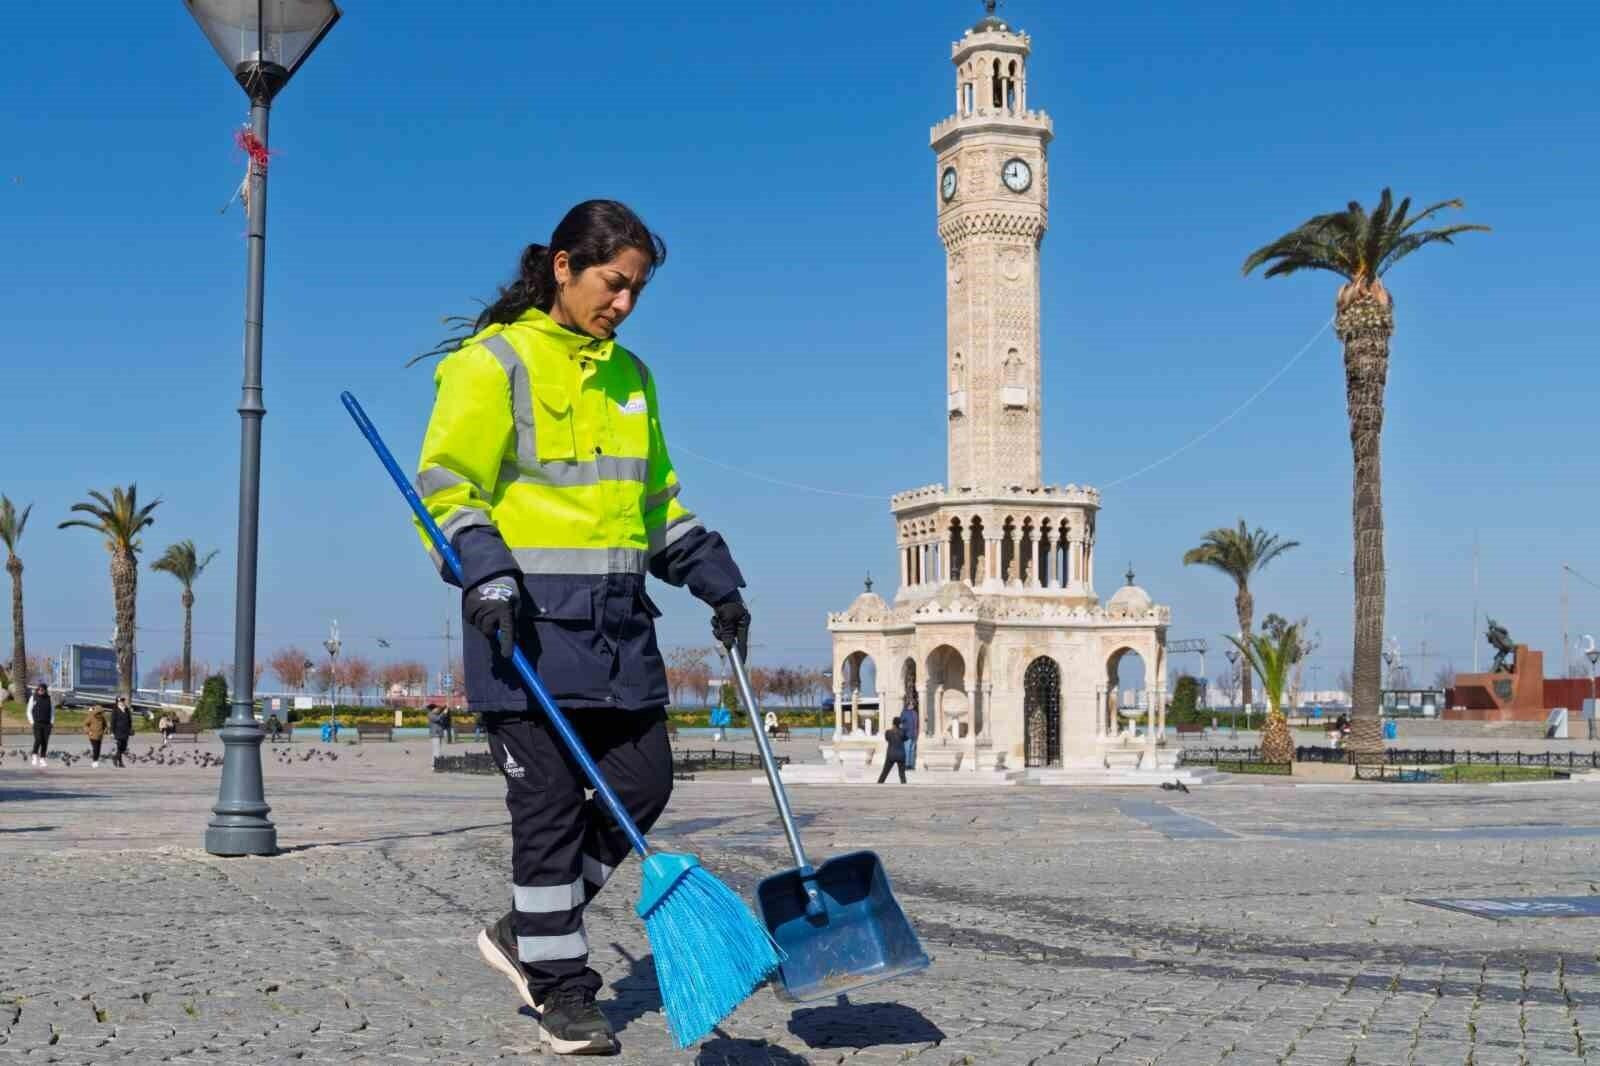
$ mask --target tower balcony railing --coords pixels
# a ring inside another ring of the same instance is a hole
[[[1053,122],[1046,111],[1031,109],[1013,110],[1004,108],[980,107],[970,111],[965,111],[951,115],[930,128],[930,138],[936,140],[960,126],[976,121],[1002,120],[1041,126],[1048,130],[1053,130]]]

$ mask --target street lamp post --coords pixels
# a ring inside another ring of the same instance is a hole
[[[1239,654],[1237,650],[1231,647],[1225,651],[1225,655],[1230,665],[1230,697],[1233,696],[1236,683],[1234,679],[1234,673]],[[1234,699],[1230,698],[1230,714],[1231,734],[1233,738],[1237,739],[1237,708],[1234,704]]]
[[[1590,647],[1586,649],[1585,654],[1591,669],[1591,715],[1600,715],[1600,703],[1596,703],[1596,667],[1600,660],[1600,647],[1594,646],[1593,638],[1589,638]],[[1588,739],[1594,740],[1596,736],[1596,720],[1591,716],[1588,720]]]
[[[337,622],[333,621],[329,636],[322,644],[330,657],[330,695],[329,722],[333,723],[336,706],[337,680],[337,657],[342,645],[339,635]]]
[[[241,432],[233,701],[231,713],[219,734],[225,746],[218,800],[205,834],[205,849],[216,856],[269,855],[277,852],[276,832],[264,794],[260,755],[263,733],[253,714],[261,421],[265,411],[262,401],[262,336],[268,116],[272,101],[341,15],[333,0],[184,0],[187,8],[251,102],[251,137],[245,143],[250,156],[247,184],[247,277],[245,298]]]

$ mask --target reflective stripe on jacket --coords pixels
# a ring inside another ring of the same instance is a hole
[[[601,341],[565,329],[540,310],[530,310],[514,323],[489,327],[441,362],[435,375],[436,395],[419,461],[416,490],[462,559],[466,587],[498,575],[520,575],[526,602],[517,637],[546,685],[564,706],[656,707],[668,702],[665,669],[656,643],[653,620],[659,613],[643,589],[647,571],[713,605],[734,598],[744,582],[721,537],[705,529],[683,502],[661,428],[654,382],[643,362],[614,340]],[[485,637],[464,626],[464,660],[469,704],[474,711],[524,710],[530,702],[508,663],[494,655]]]

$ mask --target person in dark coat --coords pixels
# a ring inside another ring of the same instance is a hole
[[[891,767],[897,768],[900,783],[906,783],[906,759],[905,736],[897,724],[891,726],[884,734],[886,747],[884,763],[878,779],[879,785],[885,782]]]
[[[113,765],[119,768],[125,768],[123,758],[127,751],[133,728],[133,715],[127,699],[119,696],[111,713],[110,726],[115,743],[115,747],[112,759]]]
[[[27,703],[26,710],[26,717],[33,730],[33,744],[29,758],[36,767],[43,767],[47,765],[48,744],[53,727],[53,707],[47,685],[41,681]]]
[[[907,705],[900,714],[899,725],[905,738],[906,756],[906,768],[914,770],[916,767],[916,749],[919,732],[919,715],[915,706]]]

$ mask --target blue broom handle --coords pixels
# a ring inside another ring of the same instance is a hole
[[[648,857],[651,852],[645,839],[599,770],[597,766],[519,647],[514,647],[512,662],[525,685],[530,689],[613,817],[641,857]],[[459,583],[463,583],[463,569],[457,554],[419,497],[355,397],[349,391],[341,393],[342,402],[406,499],[419,522]]]

